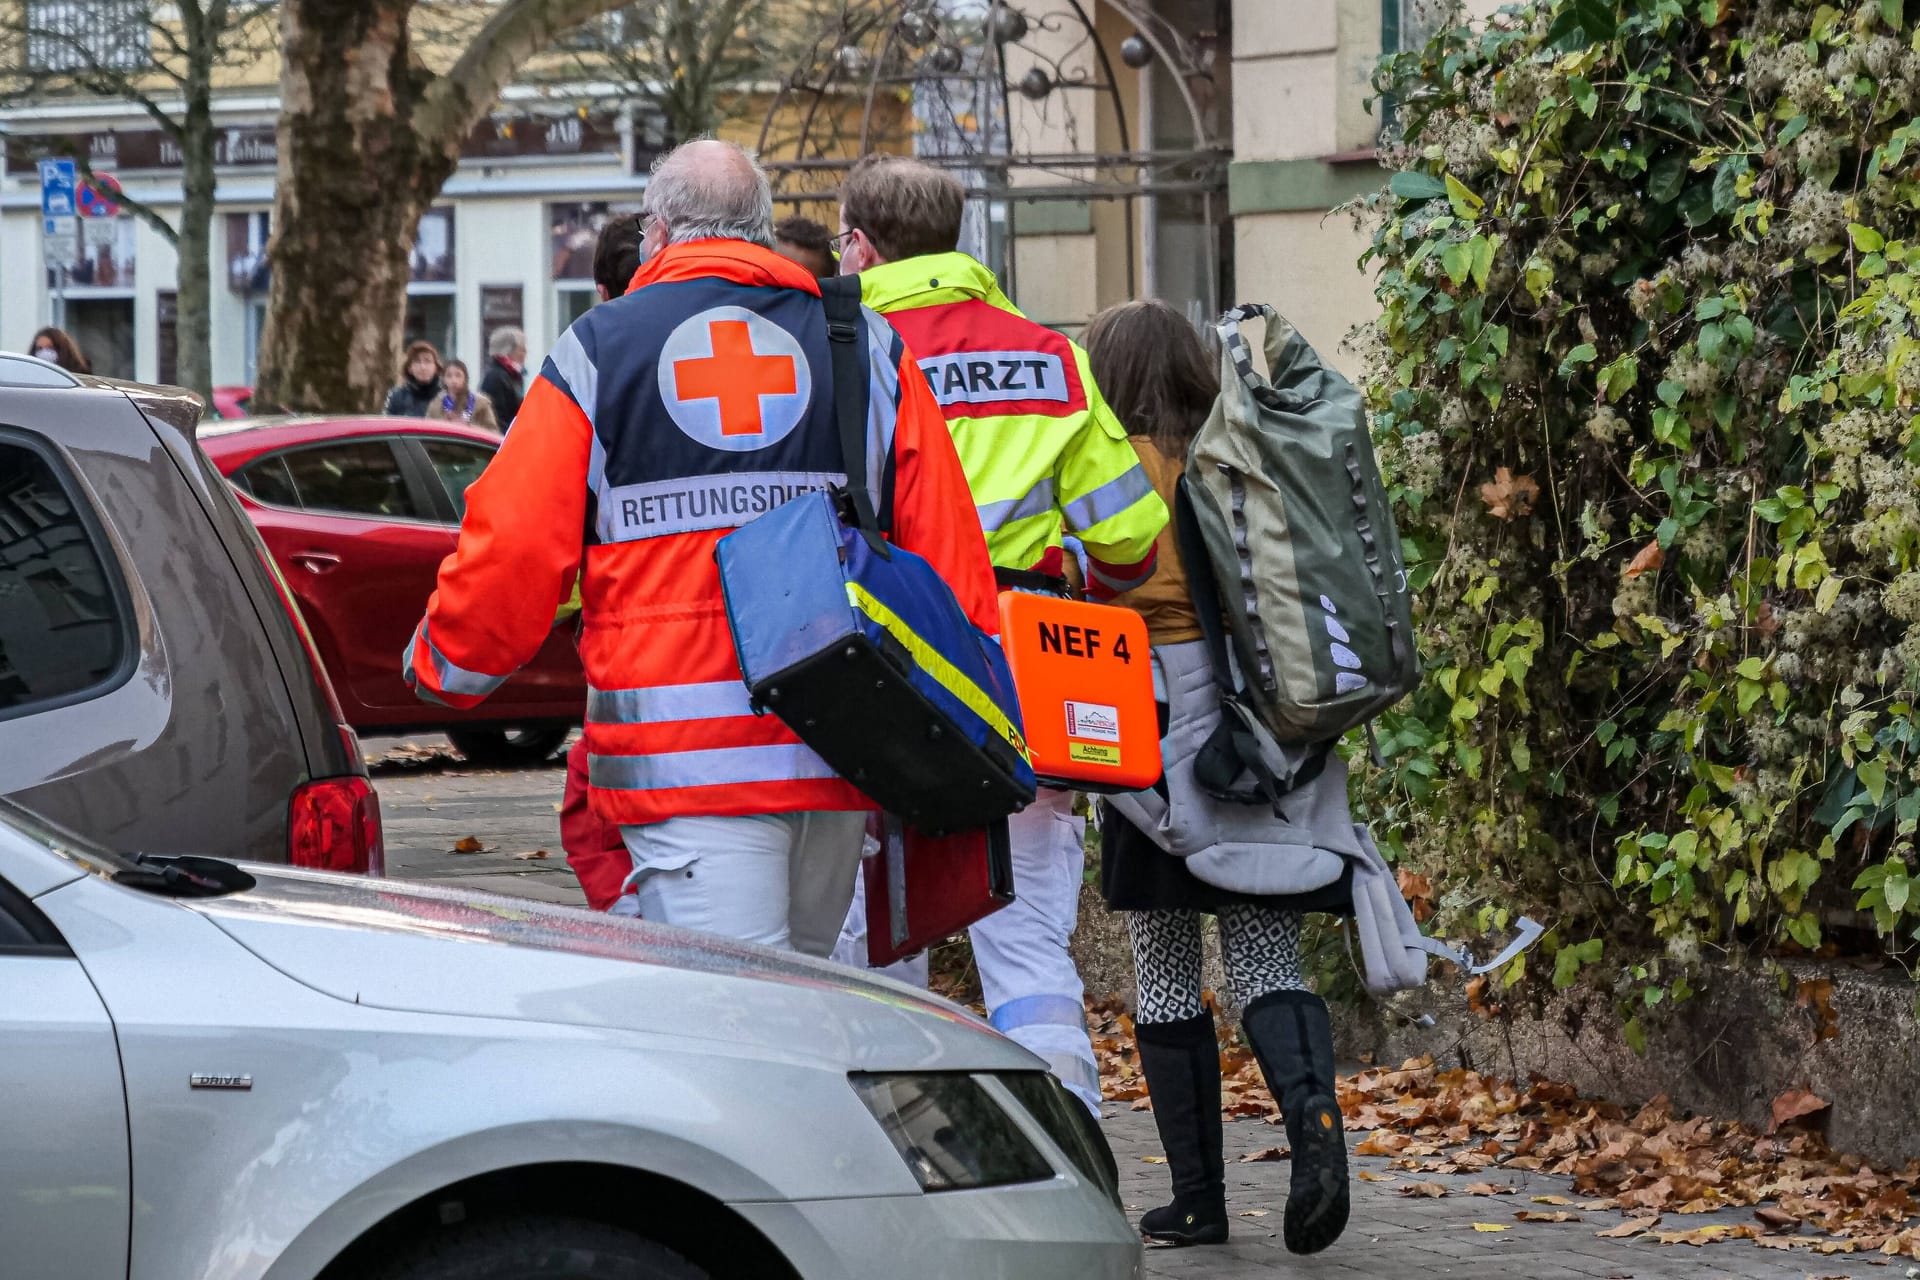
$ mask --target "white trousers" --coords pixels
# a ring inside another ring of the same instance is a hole
[[[992,1025],[1045,1060],[1050,1070],[1098,1115],[1100,1092],[1097,1065],[1085,1024],[1084,989],[1067,946],[1076,925],[1084,865],[1085,820],[1074,814],[1072,792],[1043,789],[1033,804],[1009,820],[1015,901],[974,924],[968,932]],[[841,962],[866,968],[866,921],[863,901],[857,895],[832,956]],[[885,974],[924,987],[928,978],[925,955],[886,967]]]
[[[738,817],[684,817],[620,829],[635,867],[613,912],[821,957],[832,952],[851,901],[868,818],[864,812],[810,812]]]

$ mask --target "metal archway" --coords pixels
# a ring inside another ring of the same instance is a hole
[[[779,83],[761,123],[758,148],[782,202],[830,201],[842,174],[858,156],[873,151],[908,152],[956,171],[967,188],[984,244],[997,232],[1004,251],[992,256],[1011,290],[1017,203],[1119,200],[1124,208],[1126,291],[1134,294],[1139,268],[1134,204],[1144,196],[1198,194],[1212,219],[1213,199],[1224,201],[1226,155],[1193,88],[1212,75],[1204,50],[1143,0],[839,0]],[[1130,113],[1095,15],[1102,4],[1126,20],[1140,45],[1128,65],[1157,60],[1169,70],[1187,115],[1194,146],[1177,150],[1136,149]],[[1117,148],[1097,146],[1104,112]],[[1210,294],[1218,289],[1218,251],[1209,254]]]

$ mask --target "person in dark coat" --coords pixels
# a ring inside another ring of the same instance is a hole
[[[401,381],[388,394],[382,411],[387,415],[424,418],[432,405],[437,402],[443,393],[441,357],[432,343],[421,340],[409,344],[401,372]]]
[[[495,416],[503,432],[509,429],[523,401],[527,347],[524,331],[514,326],[494,330],[488,342],[489,355],[487,369],[482,379],[480,389],[493,405]]]
[[[1287,1248],[1300,1254],[1322,1250],[1340,1236],[1350,1213],[1343,1126],[1334,1091],[1333,1049],[1327,1007],[1304,983],[1298,954],[1303,910],[1346,910],[1343,883],[1308,894],[1257,896],[1225,889],[1204,881],[1108,802],[1102,818],[1101,880],[1107,906],[1127,913],[1139,985],[1135,1026],[1140,1058],[1172,1179],[1174,1202],[1144,1214],[1140,1232],[1151,1239],[1180,1245],[1224,1243],[1227,1239],[1218,1043],[1213,1016],[1202,1000],[1202,917],[1217,916],[1227,981],[1243,1010],[1242,1028],[1286,1121],[1294,1161],[1283,1231]],[[1218,392],[1218,376],[1192,324],[1164,302],[1123,303],[1096,316],[1085,335],[1092,373],[1130,437],[1148,477],[1171,510],[1191,443],[1208,417]],[[1112,603],[1133,608],[1145,618],[1174,727],[1192,712],[1192,696],[1217,703],[1210,676],[1194,682],[1191,672],[1211,670],[1174,524],[1160,533],[1157,575]],[[1235,831],[1202,827],[1209,853],[1248,844],[1256,853],[1299,838],[1265,816],[1244,811],[1234,814]],[[1345,819],[1344,773],[1335,762],[1325,771],[1340,818]],[[1180,765],[1186,737],[1162,736],[1167,775]]]

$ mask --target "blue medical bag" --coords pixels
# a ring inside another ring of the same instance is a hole
[[[898,547],[876,547],[840,516],[833,493],[815,492],[794,499],[722,539],[715,549],[737,656],[756,711],[772,711],[833,768],[885,809],[932,836],[979,827],[1024,808],[1036,791],[1010,671],[998,645],[973,627],[949,588],[923,558]]]

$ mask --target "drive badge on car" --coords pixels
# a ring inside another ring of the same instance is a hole
[[[196,1089],[250,1090],[254,1082],[250,1074],[230,1074],[192,1073],[190,1077],[190,1087]]]

